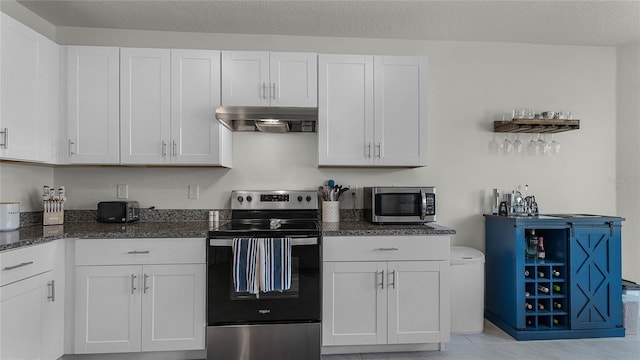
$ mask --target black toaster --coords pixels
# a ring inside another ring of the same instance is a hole
[[[97,221],[105,223],[125,223],[139,220],[139,203],[136,201],[108,201],[106,202],[99,202],[97,206]]]

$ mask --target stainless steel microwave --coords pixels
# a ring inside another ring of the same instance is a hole
[[[363,191],[364,203],[364,211],[366,219],[374,223],[423,223],[436,221],[436,187],[364,187]]]

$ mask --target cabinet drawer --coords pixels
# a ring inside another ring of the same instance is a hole
[[[449,236],[442,236],[365,236],[343,237],[323,237],[323,261],[382,261],[405,260],[450,260],[450,241]]]
[[[76,265],[118,265],[141,264],[169,264],[192,263],[205,263],[206,256],[205,239],[193,238],[186,239],[164,238],[158,239],[150,238],[148,239],[81,239],[76,241]]]
[[[0,286],[1,286],[33,276],[42,273],[52,270],[54,265],[54,242],[11,250],[6,252],[0,253]]]

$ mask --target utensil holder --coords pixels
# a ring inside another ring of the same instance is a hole
[[[339,213],[339,201],[322,201],[322,222],[339,222],[340,218]]]

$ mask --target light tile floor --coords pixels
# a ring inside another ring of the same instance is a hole
[[[517,341],[488,321],[485,321],[485,328],[483,333],[470,335],[452,335],[451,341],[448,345],[446,351],[435,351],[395,353],[360,354],[338,355],[323,355],[321,360],[413,360],[436,359],[487,360],[556,360],[640,360],[640,335],[632,335],[622,338],[576,339],[568,340]]]

